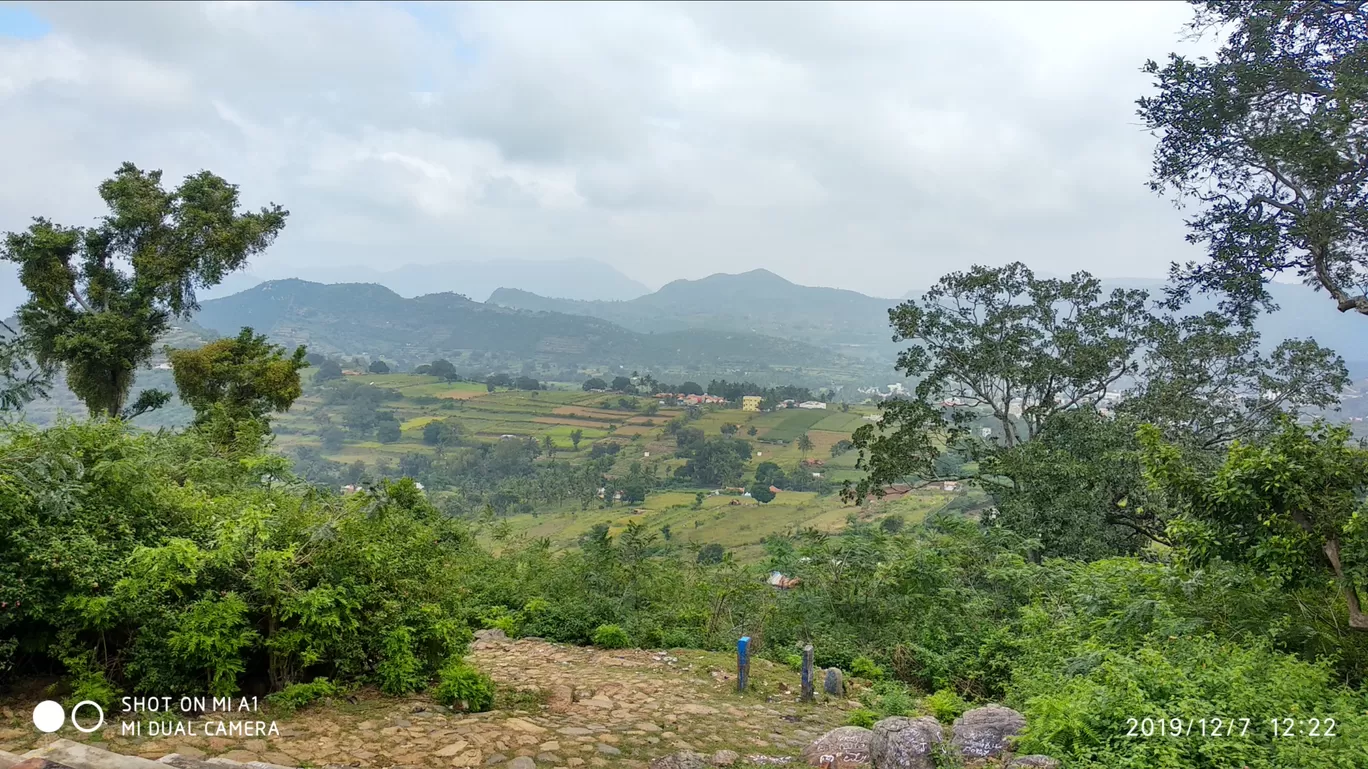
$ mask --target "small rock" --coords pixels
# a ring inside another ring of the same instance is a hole
[[[686,703],[678,706],[677,710],[682,713],[686,713],[696,715],[714,715],[720,711],[712,707],[695,703]]]
[[[524,732],[534,734],[545,733],[547,729],[520,718],[509,718],[504,721],[504,725],[513,729]]]
[[[813,766],[821,766],[825,764],[836,769],[852,769],[856,767],[868,767],[870,763],[870,744],[873,733],[869,729],[853,726],[845,726],[834,729],[824,734],[802,751],[801,755],[804,761]]]
[[[520,756],[513,759],[507,763],[507,769],[536,769],[535,761],[532,758],[524,756]]]
[[[467,741],[461,740],[452,743],[434,752],[434,755],[440,757],[452,757],[464,751],[468,745]]]
[[[651,760],[650,769],[706,769],[709,761],[702,755],[692,751],[683,750]]]
[[[942,727],[934,717],[924,717],[912,719],[903,717],[889,717],[881,720],[875,724],[870,744],[870,755],[872,763],[880,769],[935,769],[937,748],[942,741]]]
[[[1042,755],[1028,755],[1018,757],[1007,764],[1006,769],[1058,769],[1060,762],[1050,757]]]
[[[478,642],[481,641],[505,641],[509,638],[502,629],[496,628],[478,630],[474,632],[474,640]]]
[[[554,752],[560,750],[559,741],[551,740],[541,743],[539,746],[539,750],[545,752]]]
[[[1014,738],[1022,732],[1026,725],[1026,718],[1017,711],[998,705],[989,705],[967,711],[953,723],[951,744],[966,758],[985,758],[995,756],[1009,748]]]
[[[613,746],[606,743],[598,743],[596,746],[599,753],[606,755],[615,756],[621,754],[621,750]]]
[[[837,697],[844,697],[845,691],[843,672],[838,668],[833,668],[826,669],[824,677],[824,691],[829,695]]]
[[[635,728],[644,732],[657,733],[662,731],[658,725],[648,722],[642,722],[635,724]]]
[[[558,733],[569,736],[582,736],[592,734],[592,730],[581,727],[567,726],[557,730]]]
[[[549,752],[543,752],[536,755],[536,760],[548,764],[555,764],[559,762],[560,758],[557,754]]]
[[[711,762],[713,766],[722,767],[729,767],[736,763],[740,757],[736,752],[729,750],[718,750],[712,757]]]
[[[502,763],[508,760],[507,756],[500,753],[496,753],[488,758],[484,763],[487,765],[492,765]]]

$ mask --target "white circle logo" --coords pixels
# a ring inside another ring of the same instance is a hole
[[[50,700],[42,701],[34,708],[32,718],[35,727],[43,733],[52,733],[58,731],[66,720],[66,713],[60,703]]]
[[[71,712],[71,719],[73,727],[84,733],[90,733],[95,731],[102,727],[104,722],[104,715],[103,710],[97,703],[88,700],[81,702],[74,706]],[[84,728],[76,722],[76,713],[78,709],[87,705],[94,707],[98,713],[98,721],[95,726],[88,728]]]

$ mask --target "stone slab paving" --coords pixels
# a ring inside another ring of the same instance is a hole
[[[0,749],[19,754],[63,737],[121,753],[154,759],[173,753],[195,759],[211,758],[304,767],[505,767],[509,769],[643,769],[650,759],[683,749],[707,753],[728,749],[743,756],[795,756],[816,737],[843,722],[853,702],[835,699],[808,706],[797,702],[798,674],[762,660],[752,661],[753,691],[739,695],[726,655],[686,651],[603,650],[553,644],[534,639],[486,639],[475,642],[468,660],[490,675],[500,688],[494,711],[477,714],[452,713],[426,697],[391,698],[366,690],[347,700],[310,708],[293,715],[252,714],[251,718],[274,720],[280,734],[249,738],[195,736],[168,738],[120,736],[118,726],[110,725],[97,734],[83,735],[66,726],[54,736],[36,733],[23,706],[0,704]]]

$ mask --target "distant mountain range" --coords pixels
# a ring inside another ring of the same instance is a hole
[[[761,369],[771,365],[847,370],[851,363],[827,348],[796,341],[736,331],[699,329],[657,333],[631,331],[606,320],[581,315],[519,310],[474,301],[450,292],[405,298],[385,287],[371,284],[324,284],[292,279],[264,283],[232,296],[205,301],[194,319],[197,325],[228,335],[247,325],[286,345],[303,344],[320,353],[384,358],[407,365],[474,352],[495,354],[505,360],[541,360],[645,367],[690,365],[712,371],[724,368]]]
[[[326,284],[351,283],[370,283],[386,287],[403,297],[413,297],[446,292],[457,293],[482,303],[499,287],[515,287],[542,295],[581,300],[627,300],[648,293],[650,289],[607,264],[592,259],[467,261],[406,265],[390,270],[379,270],[362,266],[335,266],[291,268],[288,275],[276,274],[269,276],[276,279],[293,278]],[[269,279],[253,272],[232,274],[219,286],[205,293],[204,299],[219,298],[248,289]]]
[[[499,288],[487,302],[510,308],[564,313],[602,318],[640,332],[668,332],[693,329],[748,332],[802,341],[810,344],[837,347],[847,353],[890,360],[895,350],[888,325],[888,310],[894,300],[874,298],[851,290],[797,285],[763,268],[739,274],[717,274],[698,280],[675,280],[658,291],[626,301],[579,301],[551,298],[515,288]]]
[[[891,361],[902,345],[893,343],[887,312],[897,301],[875,298],[853,291],[798,285],[764,269],[738,274],[718,274],[699,280],[675,280],[656,292],[627,301],[576,301],[554,299],[515,289],[499,288],[488,301],[505,307],[583,315],[609,320],[636,331],[671,331],[690,328],[735,329],[834,347],[848,353]],[[1268,348],[1287,338],[1314,338],[1351,362],[1368,360],[1368,318],[1338,314],[1327,299],[1305,286],[1275,283],[1270,288],[1281,310],[1258,318],[1257,326]],[[1121,279],[1101,281],[1105,293],[1117,288],[1144,289],[1158,300],[1166,283],[1159,280]],[[1215,297],[1197,296],[1190,307],[1197,312],[1216,308]],[[904,300],[922,295],[924,288],[906,293]]]

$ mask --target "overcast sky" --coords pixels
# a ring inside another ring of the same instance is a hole
[[[125,160],[164,170],[172,181],[204,167],[240,185],[246,203],[278,202],[292,211],[285,234],[251,269],[264,277],[288,275],[293,265],[363,264],[378,268],[442,260],[595,257],[654,288],[670,280],[766,267],[796,282],[895,295],[957,267],[1022,259],[1037,269],[1062,274],[1082,267],[1109,277],[1162,277],[1171,259],[1188,257],[1180,212],[1145,188],[1153,139],[1138,125],[1133,101],[1150,88],[1142,63],[1180,49],[1189,7],[1179,3],[576,4],[88,3],[0,4],[0,230],[20,229],[36,214],[79,225],[102,213],[95,187]]]

